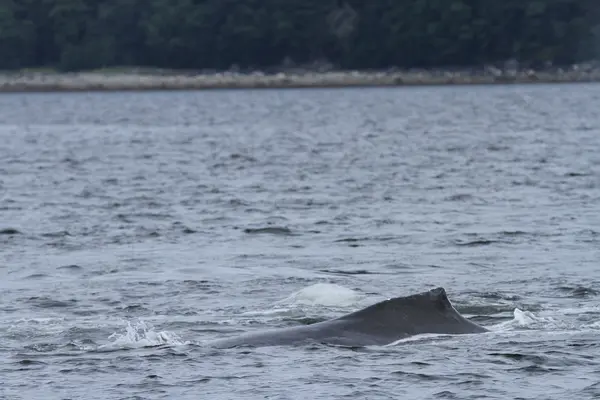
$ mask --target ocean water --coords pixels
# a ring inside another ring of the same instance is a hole
[[[0,399],[591,399],[600,397],[600,84],[561,85],[129,93],[18,94],[0,95]],[[387,298],[411,294],[442,285],[458,312],[491,330],[485,334],[454,336],[421,336],[383,347],[346,348],[315,344],[255,348],[213,349],[206,345],[210,340],[271,328],[308,324],[340,316]]]

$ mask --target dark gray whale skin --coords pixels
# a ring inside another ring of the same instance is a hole
[[[420,334],[469,334],[486,332],[486,329],[466,319],[455,310],[448,298],[444,288],[439,287],[428,291],[407,296],[389,299],[352,313],[333,319],[309,325],[298,326],[245,334],[236,337],[220,339],[206,344],[211,347],[226,348],[242,346],[258,347],[303,344],[308,342],[354,347],[386,345],[401,339]]]

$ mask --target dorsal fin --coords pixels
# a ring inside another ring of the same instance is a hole
[[[434,310],[441,312],[454,310],[448,298],[444,288],[439,287],[428,291],[403,297],[399,297],[386,300],[380,302],[363,309],[347,315],[340,319],[365,318],[372,318],[391,313],[396,313],[403,310],[409,309]]]

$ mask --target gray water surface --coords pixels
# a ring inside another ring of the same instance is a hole
[[[497,399],[584,399],[600,397],[600,85],[543,85],[533,86],[66,94],[13,94],[0,96],[0,399]],[[316,345],[218,350],[205,347],[205,341],[251,331],[310,323],[342,315],[381,300],[438,287],[445,287],[456,309],[492,331],[481,335],[423,337],[381,348],[349,349]]]

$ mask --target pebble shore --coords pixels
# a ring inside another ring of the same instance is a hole
[[[0,73],[0,92],[48,92],[71,91],[123,91],[168,90],[239,89],[264,88],[301,88],[382,86],[497,84],[600,82],[600,68],[590,65],[576,65],[563,69],[559,68],[545,71],[524,70],[518,71],[508,71],[490,67],[475,71],[394,71],[376,72],[354,71],[295,72],[267,74],[260,72],[245,73],[233,72],[202,73],[152,72],[91,72],[69,73],[37,72],[10,72]]]

